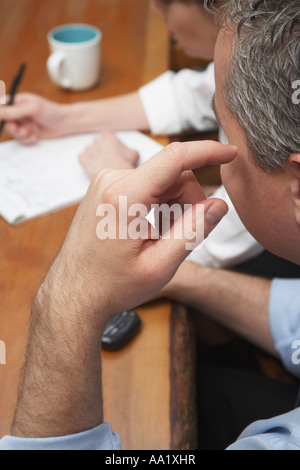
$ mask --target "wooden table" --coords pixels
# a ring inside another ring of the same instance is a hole
[[[132,91],[167,69],[169,58],[169,40],[162,18],[151,10],[146,0],[0,0],[0,78],[9,84],[21,62],[26,62],[28,66],[20,91],[31,91],[56,101],[65,103],[111,96]],[[194,363],[193,338],[185,310],[179,306],[172,306],[167,302],[160,301],[138,308],[143,324],[142,330],[132,343],[118,353],[103,353],[103,378],[105,417],[121,435],[124,449],[186,449],[194,447],[196,438],[194,401],[195,391],[191,377]],[[10,226],[0,217],[0,339],[6,344],[6,365],[0,365],[0,437],[8,433],[16,400],[18,377],[23,360],[28,328],[30,308],[33,296],[40,282],[62,242],[76,210],[75,206],[15,227]],[[100,85],[91,91],[79,93],[70,93],[58,88],[49,81],[45,65],[49,53],[46,37],[47,32],[56,25],[69,22],[83,22],[97,25],[103,31],[103,65]],[[160,143],[165,144],[168,140],[160,138]]]

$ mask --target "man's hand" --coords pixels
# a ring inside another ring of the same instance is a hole
[[[93,179],[88,192],[76,215],[61,253],[57,261],[68,264],[68,269],[74,268],[74,284],[79,278],[81,287],[86,294],[86,306],[97,311],[105,296],[107,300],[106,310],[110,313],[135,306],[149,299],[161,289],[172,277],[181,263],[190,252],[185,248],[191,234],[182,231],[182,237],[175,237],[174,233],[178,224],[195,230],[195,211],[202,212],[205,217],[198,217],[197,228],[203,235],[199,243],[209,234],[226,213],[228,209],[226,203],[218,199],[206,200],[204,194],[193,173],[188,170],[208,164],[226,163],[232,160],[236,154],[235,148],[208,141],[171,144],[150,160],[135,170],[122,171],[104,170]],[[150,210],[152,204],[172,204],[176,203],[182,207],[186,204],[192,205],[191,209],[185,212],[171,227],[169,233],[158,239],[147,238],[130,239],[127,228],[134,218],[128,216],[128,226],[120,226],[120,198],[127,196],[127,208],[140,203]],[[116,238],[98,239],[96,233],[98,219],[96,213],[103,204],[111,206],[116,216]],[[128,239],[118,239],[119,230]]]

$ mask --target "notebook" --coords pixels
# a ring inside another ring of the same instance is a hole
[[[85,134],[50,140],[42,140],[31,146],[25,146],[16,141],[10,141],[0,144],[0,214],[9,224],[16,225],[31,219],[69,206],[80,202],[88,189],[90,182],[78,160],[78,155],[100,134]],[[140,156],[139,165],[161,150],[162,146],[151,138],[137,131],[116,132],[117,137],[130,148],[138,151]]]

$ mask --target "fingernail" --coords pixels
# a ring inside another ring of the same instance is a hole
[[[210,206],[205,215],[206,220],[209,225],[213,226],[219,223],[226,214],[227,214],[228,210],[224,205],[219,204],[215,202]]]

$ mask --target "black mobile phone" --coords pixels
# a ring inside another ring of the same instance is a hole
[[[132,310],[124,310],[113,315],[107,325],[103,334],[101,343],[102,345],[102,349],[110,351],[117,350],[124,346],[136,335],[140,328],[141,324],[140,318],[136,312]]]

